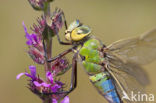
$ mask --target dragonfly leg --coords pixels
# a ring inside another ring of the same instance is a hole
[[[65,28],[67,31],[68,25],[67,27],[67,23],[64,12],[62,10],[62,14],[64,21]]]
[[[71,86],[68,92],[69,93],[73,91],[77,86],[77,59],[78,53],[75,53],[72,60],[72,69],[71,82]]]
[[[52,58],[48,59],[46,54],[45,53],[45,57],[48,62],[52,62],[58,58],[60,58],[71,52],[72,52],[72,50],[77,46],[74,46],[70,48],[69,49],[64,51],[58,55]]]
[[[72,69],[71,80],[70,89],[67,91],[63,91],[59,93],[66,93],[66,95],[67,95],[73,91],[77,86],[77,59],[78,53],[75,53],[72,59]]]
[[[72,68],[71,79],[70,86],[69,90],[65,91],[63,91],[52,93],[45,93],[46,95],[59,94],[64,94],[64,96],[65,96],[72,92],[77,86],[77,59],[78,53],[75,53],[72,59]]]
[[[60,44],[65,45],[73,45],[71,43],[67,42],[61,41],[59,34],[56,34],[58,40]],[[67,23],[64,12],[62,10],[62,15],[64,22],[65,29],[67,30],[68,26],[67,27]]]
[[[61,41],[59,34],[56,34],[57,38],[57,39],[61,45],[72,45],[72,43],[68,42]]]
[[[47,60],[48,57],[47,56],[47,48],[46,48],[44,39],[43,38],[42,44],[43,44],[44,56]]]

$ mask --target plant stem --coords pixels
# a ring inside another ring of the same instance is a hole
[[[46,42],[45,46],[46,44],[46,54],[48,59],[52,57],[52,37],[50,37],[50,31],[48,27],[47,32],[47,34],[46,34],[48,38],[45,40],[45,44]],[[45,9],[44,14],[45,18],[49,17],[48,18],[50,17],[50,3],[48,3],[47,6],[46,11]],[[51,68],[51,63],[50,63],[46,61],[44,65],[45,69],[45,74],[48,70],[49,72]],[[45,99],[44,101],[43,99],[43,103],[52,103],[52,98],[50,97],[46,98]]]
[[[46,47],[47,51],[46,49],[47,53],[46,51],[47,57],[48,59],[52,57],[52,38],[50,36],[50,31],[48,27],[47,32],[48,39],[45,40],[46,44]],[[50,3],[48,3],[47,6],[47,8],[44,12],[44,14],[45,18],[49,18],[50,16]],[[46,60],[45,67],[45,71],[50,71],[51,67],[51,63],[48,63]]]

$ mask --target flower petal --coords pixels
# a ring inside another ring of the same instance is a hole
[[[32,78],[33,79],[32,75],[28,73],[25,73],[26,76]]]
[[[24,28],[25,33],[27,33],[27,29],[23,21],[22,24]]]
[[[20,79],[21,76],[25,75],[25,73],[21,73],[17,75],[16,78],[17,80]]]
[[[40,87],[43,85],[39,83],[40,82],[35,81],[33,82],[35,86]]]
[[[32,79],[36,79],[36,67],[32,65],[30,66],[29,67],[31,73]]]
[[[27,45],[32,45],[32,40],[31,36],[27,31],[27,29],[24,23],[25,22],[22,23],[24,28],[25,34],[25,36],[28,40],[26,42]]]
[[[26,41],[27,46],[28,45],[32,45],[32,43],[29,39],[28,41]]]
[[[46,76],[53,85],[53,78],[52,73],[48,71],[46,74]]]
[[[69,97],[67,96],[60,102],[63,103],[69,103]]]
[[[27,45],[32,45],[32,40],[31,36],[27,31],[27,29],[24,23],[25,22],[22,23],[24,28],[25,34],[25,36],[28,40],[26,42]]]
[[[43,84],[42,82],[42,86],[46,87],[50,87],[50,84],[48,84],[44,82]]]
[[[57,84],[55,84],[52,88],[51,86],[51,90],[54,92],[57,92],[60,87],[61,89],[61,86]]]
[[[56,99],[52,99],[52,103],[58,103]]]
[[[37,34],[29,34],[27,31],[27,29],[23,21],[24,32],[25,30],[25,36],[27,39],[26,44],[29,45],[36,45],[40,43],[41,42],[39,36],[38,38]]]
[[[31,34],[32,42],[34,44],[38,44],[40,40],[38,39],[36,34]]]

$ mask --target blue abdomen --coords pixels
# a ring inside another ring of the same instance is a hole
[[[105,82],[101,83],[101,85],[103,89],[105,95],[103,96],[109,101],[111,102],[109,103],[122,103],[120,101],[120,97],[118,95],[115,87],[114,84],[113,84],[111,79],[106,80]]]
[[[100,94],[104,96],[106,100],[110,103],[122,103],[122,102],[117,92],[112,80],[104,73],[100,73],[92,76],[90,76],[90,79],[91,81],[100,93]]]

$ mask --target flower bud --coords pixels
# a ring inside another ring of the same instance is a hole
[[[63,13],[61,9],[57,9],[57,7],[50,17],[47,16],[46,18],[43,16],[42,15],[39,19],[38,17],[37,20],[38,24],[33,24],[33,27],[31,28],[34,33],[37,34],[42,40],[42,37],[48,37],[46,34],[48,33],[44,32],[48,30],[46,29],[50,29],[50,34],[51,36],[49,37],[54,36],[57,34],[58,34],[58,33],[62,27],[64,22],[63,23],[63,19],[62,16],[63,18]]]
[[[52,63],[52,65],[51,70],[54,76],[57,76],[63,74],[71,68],[71,64],[70,66],[69,63],[65,57],[61,58],[59,58],[55,61]]]
[[[44,64],[45,62],[44,58],[44,54],[37,49],[33,47],[29,47],[31,48],[29,49],[28,53],[33,60],[35,62],[39,64]]]
[[[38,24],[36,24],[34,23],[32,28],[31,26],[31,30],[35,33],[38,34],[39,37],[42,38],[42,34],[45,28],[46,22],[45,18],[42,14],[42,16],[37,18],[37,19]]]
[[[52,2],[54,0],[28,0],[31,6],[36,10],[45,10],[46,8],[48,3]]]
[[[46,18],[46,21],[48,25],[52,30],[54,33],[54,34],[58,34],[59,30],[62,28],[63,24],[62,15],[63,17],[63,11],[60,9],[56,8],[51,17],[50,18]]]

